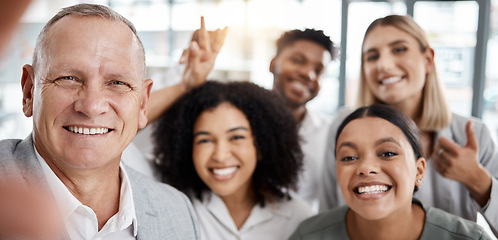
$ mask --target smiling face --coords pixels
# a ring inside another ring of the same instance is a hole
[[[272,61],[270,66],[270,70],[274,75],[274,80],[273,89],[284,97],[288,105],[294,108],[303,106],[317,95],[320,89],[320,81],[325,72],[327,66],[331,59],[331,56],[327,49],[316,43],[309,40],[298,40],[292,44],[285,47]]]
[[[61,19],[51,26],[47,36],[47,46],[38,71],[34,74],[32,66],[26,65],[23,72],[24,111],[26,116],[33,116],[35,147],[50,166],[55,165],[60,169],[94,169],[99,167],[119,164],[121,153],[131,141],[139,128],[144,127],[147,121],[146,114],[146,106],[152,82],[150,79],[144,81],[144,72],[140,49],[138,41],[130,29],[122,22],[108,20],[98,17],[86,17],[69,15]]]
[[[373,220],[382,219],[392,214],[401,213],[410,210],[414,186],[419,185],[416,180],[422,178],[425,168],[425,160],[421,158],[416,160],[413,150],[407,138],[399,128],[386,120],[374,117],[365,117],[354,120],[347,124],[337,139],[336,157],[337,161],[336,171],[339,184],[342,194],[348,206],[357,214],[366,219]]]
[[[252,191],[251,179],[257,163],[257,156],[250,124],[243,112],[232,105],[228,103],[222,103],[213,109],[207,110],[200,114],[194,125],[193,131],[194,135],[193,144],[193,158],[195,170],[201,179],[211,190],[222,198],[237,196],[245,196]]]
[[[395,27],[387,25],[388,26],[377,26],[366,35],[364,42],[362,51],[363,56],[362,61],[363,67],[362,71],[367,85],[374,95],[382,102],[391,105],[401,104],[406,101],[421,103],[422,99],[423,88],[426,80],[426,74],[428,74],[433,63],[433,53],[432,49],[428,48],[422,51],[420,46],[416,39],[411,35]]]

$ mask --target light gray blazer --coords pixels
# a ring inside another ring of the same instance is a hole
[[[196,216],[191,203],[183,193],[168,185],[154,181],[147,177],[128,167],[125,167],[130,180],[133,196],[138,226],[137,239],[141,240],[170,239],[200,239],[199,230]],[[0,177],[8,174],[13,177],[24,177],[29,178],[43,184],[47,184],[43,172],[34,152],[32,137],[31,135],[24,140],[16,139],[0,140]]]

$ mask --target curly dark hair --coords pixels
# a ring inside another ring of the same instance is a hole
[[[336,59],[338,53],[338,49],[331,40],[329,36],[325,35],[322,30],[308,29],[302,30],[297,29],[284,32],[276,42],[277,48],[277,55],[279,55],[284,48],[294,43],[299,40],[308,40],[316,43],[325,48],[330,54],[332,60]]]
[[[175,187],[188,195],[192,195],[202,201],[202,192],[211,191],[198,175],[194,167],[192,155],[193,135],[193,127],[199,115],[204,111],[213,109],[222,103],[229,103],[243,112],[250,124],[258,157],[258,161],[252,179],[252,183],[257,202],[263,206],[265,201],[279,201],[285,198],[290,199],[289,190],[297,190],[297,178],[303,164],[303,155],[299,143],[297,122],[285,106],[281,99],[272,92],[249,82],[232,82],[224,83],[209,81],[199,87],[194,89],[178,99],[156,123],[153,136],[154,144],[154,152],[157,166],[161,173],[163,181]]]

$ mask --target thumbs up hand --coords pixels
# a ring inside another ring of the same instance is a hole
[[[461,146],[449,139],[444,137],[438,138],[437,143],[434,148],[433,156],[435,169],[443,176],[447,178],[452,179],[461,183],[466,186],[473,198],[482,206],[486,205],[487,201],[489,200],[491,188],[491,176],[487,170],[479,163],[478,155],[479,145],[472,126],[472,122],[468,121],[466,125],[467,142],[465,146]]]

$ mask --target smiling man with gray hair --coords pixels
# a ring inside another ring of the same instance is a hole
[[[24,179],[37,179],[39,184],[47,186],[57,205],[65,225],[66,239],[197,239],[199,235],[195,216],[190,202],[184,195],[170,186],[152,181],[121,163],[121,154],[135,136],[138,130],[147,124],[147,105],[153,80],[145,78],[145,63],[144,50],[133,25],[122,16],[105,6],[89,4],[80,4],[63,9],[48,22],[38,37],[32,65],[24,65],[21,82],[23,93],[23,112],[28,117],[33,117],[33,132],[24,140],[0,140],[0,166],[10,166],[1,172],[9,171],[10,176],[17,174]]]

